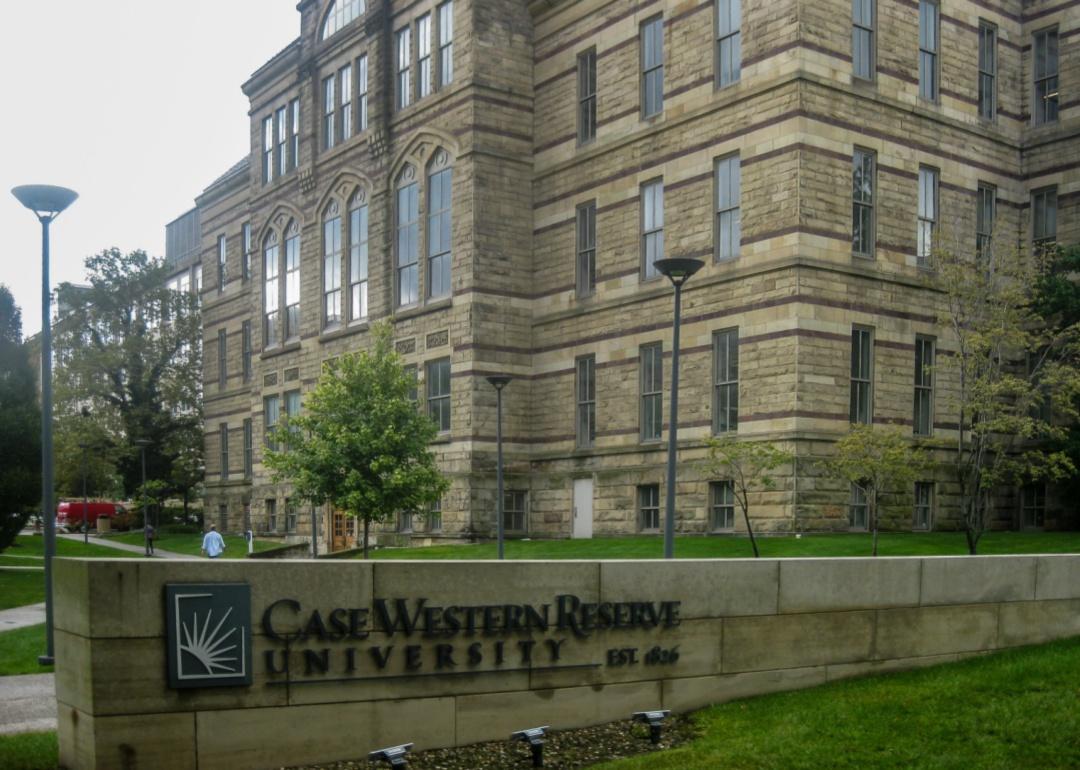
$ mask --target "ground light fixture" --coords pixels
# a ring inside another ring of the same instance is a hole
[[[44,563],[46,618],[46,652],[37,659],[41,665],[52,665],[54,660],[52,573],[52,560],[55,554],[55,507],[53,503],[52,398],[52,378],[51,295],[49,274],[50,252],[50,223],[77,199],[78,194],[67,188],[44,185],[27,185],[13,188],[12,193],[24,206],[32,211],[42,225],[41,344],[41,438],[42,468],[42,515],[45,521]]]
[[[406,754],[414,747],[413,743],[399,745],[376,750],[369,753],[368,760],[377,762],[380,761],[388,763],[391,767],[406,768],[408,765]]]
[[[504,559],[504,528],[503,510],[504,502],[503,498],[504,490],[502,440],[502,420],[501,415],[502,391],[512,379],[511,375],[503,374],[487,376],[488,382],[496,389],[497,397],[497,421],[496,432],[497,454],[497,486],[496,509],[497,551],[499,561]]]
[[[671,714],[670,710],[654,710],[637,712],[632,714],[633,722],[647,724],[650,731],[650,740],[653,745],[658,745],[661,739],[663,723],[663,720]]]
[[[667,469],[667,492],[664,534],[664,559],[672,559],[674,555],[675,466],[676,462],[678,418],[678,397],[681,312],[681,293],[683,285],[705,264],[700,260],[689,258],[670,258],[654,261],[654,267],[658,272],[669,278],[675,289],[673,331],[671,387],[671,402],[669,418],[669,441]]]
[[[551,726],[541,726],[513,732],[510,739],[528,743],[532,754],[533,768],[540,768],[544,767],[543,753],[544,740],[546,732]]]

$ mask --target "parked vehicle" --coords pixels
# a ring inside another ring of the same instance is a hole
[[[59,503],[57,510],[57,526],[77,530],[82,528],[84,519],[84,503],[80,501],[67,501]],[[89,528],[96,528],[98,519],[103,518],[110,519],[127,513],[122,506],[111,502],[91,501],[86,503],[85,520]]]

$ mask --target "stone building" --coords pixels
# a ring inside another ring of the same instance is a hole
[[[345,548],[353,534],[344,518],[295,505],[261,466],[265,426],[301,407],[325,360],[369,344],[369,323],[389,318],[403,362],[416,371],[420,406],[438,415],[443,429],[434,448],[453,485],[437,510],[405,514],[390,527],[423,539],[491,534],[494,508],[495,394],[485,375],[513,374],[504,396],[507,525],[511,533],[560,537],[657,531],[664,472],[673,290],[651,264],[660,256],[694,256],[707,262],[684,291],[681,386],[678,529],[691,534],[739,530],[724,480],[704,478],[697,467],[707,435],[732,430],[748,440],[778,441],[798,453],[779,487],[756,501],[757,527],[773,531],[843,529],[864,524],[852,492],[822,478],[815,462],[855,418],[948,437],[951,417],[935,407],[933,376],[916,383],[916,361],[931,363],[950,349],[923,278],[928,243],[942,236],[970,251],[991,234],[1004,243],[1080,239],[1080,5],[1016,0],[780,0],[743,7],[739,0],[534,0],[301,0],[300,35],[243,84],[251,106],[251,154],[199,196],[204,284],[207,504],[225,526],[308,536],[315,520],[324,548]],[[918,485],[915,504],[889,512],[896,528],[954,526],[952,491],[945,472]],[[1001,522],[1042,526],[1056,517],[1042,490],[1031,489],[1002,505]]]

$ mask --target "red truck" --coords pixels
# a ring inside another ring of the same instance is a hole
[[[58,527],[65,527],[73,529],[81,529],[84,519],[84,503],[80,501],[66,501],[58,504],[56,522]],[[88,527],[96,529],[98,517],[110,519],[125,512],[124,508],[116,503],[95,501],[85,503],[85,519]]]

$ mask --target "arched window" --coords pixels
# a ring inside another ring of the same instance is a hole
[[[329,327],[339,325],[342,320],[342,220],[339,202],[333,200],[326,208],[323,219],[323,261],[324,326]]]
[[[338,32],[365,12],[365,0],[335,0],[330,6],[327,12],[322,29],[321,40],[326,40]]]
[[[349,204],[349,220],[350,268],[349,273],[351,301],[350,306],[350,320],[359,320],[368,317],[368,207],[365,190],[361,188],[353,196]]]
[[[439,148],[435,153],[428,170],[427,207],[427,253],[428,257],[427,294],[428,298],[438,298],[450,295],[451,261],[451,205],[452,201],[451,188],[451,171],[448,153]]]
[[[280,316],[279,253],[279,239],[276,232],[270,232],[267,236],[264,243],[264,346],[268,348],[281,344]]]
[[[396,235],[397,267],[396,272],[398,306],[415,305],[419,299],[419,212],[418,208],[419,192],[415,167],[407,164],[397,178]]]
[[[270,348],[288,341],[298,340],[300,335],[300,225],[294,219],[282,230],[272,229],[266,236],[263,242],[264,288],[264,347]]]
[[[290,341],[300,337],[300,231],[297,221],[292,221],[286,231],[285,252],[285,329],[286,339]]]

